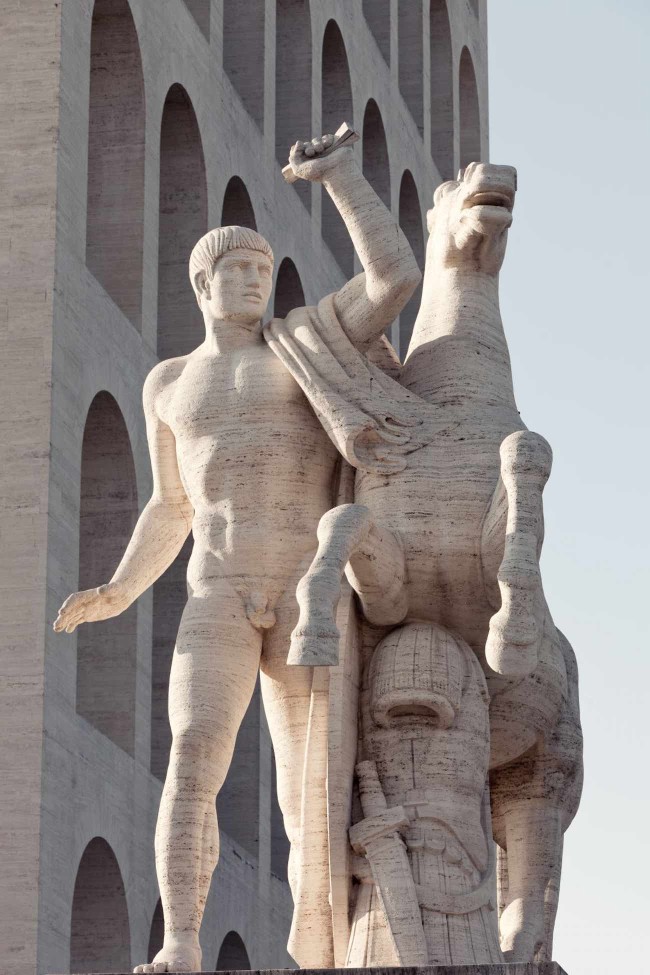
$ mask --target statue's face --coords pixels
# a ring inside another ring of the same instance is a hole
[[[273,264],[269,257],[259,251],[242,248],[237,248],[227,252],[217,261],[211,278],[204,282],[202,298],[210,313],[215,319],[230,320],[249,326],[257,324],[265,314],[272,288]]]
[[[434,192],[434,208],[428,212],[427,221],[430,234],[428,249],[434,260],[447,267],[464,266],[491,274],[498,274],[505,254],[508,228],[511,224],[516,188],[516,171],[513,167],[471,162],[456,180],[443,183]]]

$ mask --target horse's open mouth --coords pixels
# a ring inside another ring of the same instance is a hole
[[[464,203],[464,208],[471,208],[479,206],[487,206],[503,208],[511,211],[514,204],[514,195],[504,191],[487,190],[474,193],[467,197]]]

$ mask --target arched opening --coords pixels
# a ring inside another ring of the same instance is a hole
[[[284,318],[292,309],[305,306],[305,299],[300,277],[294,264],[288,257],[281,262],[278,272],[276,283],[274,303],[274,317]]]
[[[188,276],[188,260],[194,244],[207,231],[207,190],[204,157],[199,129],[191,102],[184,88],[177,83],[169,89],[162,115],[160,153],[158,300],[158,355],[161,359],[187,354],[203,341],[203,320]]]
[[[261,700],[259,679],[258,680],[252,698],[239,730],[232,761],[223,786],[217,798],[217,811],[219,828],[238,843],[254,857],[258,857],[259,839],[259,811],[260,727],[260,710]]]
[[[421,134],[423,130],[423,24],[421,0],[398,3],[398,72],[400,92]]]
[[[362,135],[363,171],[366,178],[385,205],[390,209],[391,201],[390,169],[387,142],[381,114],[375,101],[371,98],[367,104],[364,116]]]
[[[223,0],[223,61],[224,69],[249,114],[262,131],[264,122],[264,56],[265,50],[264,37],[265,23],[264,12],[265,0]]]
[[[102,391],[92,401],[87,417],[82,444],[81,471],[79,561],[79,589],[84,590],[106,583],[110,580],[125,551],[138,515],[138,503],[134,463],[127,429],[117,402],[108,392]],[[81,626],[78,632],[77,649],[77,712],[129,754],[133,754],[134,734],[137,622],[137,609],[134,603],[120,617]]]
[[[228,182],[224,196],[221,221],[221,226],[231,226],[236,225],[257,230],[255,215],[248,191],[243,181],[237,176],[233,176]]]
[[[244,943],[241,937],[234,931],[230,931],[225,937],[219,952],[215,971],[233,971],[250,970],[250,963],[247,951]]]
[[[399,223],[412,249],[421,271],[424,271],[425,243],[420,202],[416,186],[411,172],[406,170],[403,175],[400,188],[399,205]],[[412,334],[414,323],[420,307],[422,291],[421,283],[399,316],[399,351],[400,357],[404,362]]]
[[[89,116],[86,257],[87,266],[125,315],[139,331],[141,324],[143,241],[145,121],[144,87],[138,38],[128,3],[124,0],[96,0],[92,17]]]
[[[210,40],[210,20],[211,0],[184,0],[186,6],[190,12],[206,39]]]
[[[473,62],[468,48],[464,47],[461,56],[459,70],[459,104],[460,126],[460,169],[465,167],[471,162],[481,160],[481,146],[480,113],[477,86]]]
[[[322,61],[322,127],[324,133],[334,133],[344,120],[353,126],[353,107],[351,83],[347,55],[342,35],[335,21],[329,20],[323,36]],[[322,198],[322,236],[343,272],[348,277],[352,275],[354,266],[354,248],[345,224],[328,194],[323,189]]]
[[[172,739],[168,713],[169,678],[174,649],[182,615],[187,599],[187,568],[193,545],[193,539],[190,535],[174,562],[153,585],[153,620],[150,769],[152,774],[163,782],[166,776]]]
[[[453,179],[453,72],[451,34],[446,0],[430,0],[430,56],[431,138],[431,154],[443,180]]]
[[[161,901],[159,898],[154,912],[151,924],[147,958],[150,963],[154,957],[163,947],[164,935],[164,915]]]
[[[312,48],[309,0],[276,0],[276,81],[275,124],[276,158],[283,167],[287,162],[290,148],[296,141],[312,138],[311,128]],[[303,180],[299,180],[293,184],[306,208],[311,208],[311,185]]]
[[[387,64],[390,65],[390,27],[391,21],[390,6],[390,0],[363,0],[363,15]]]
[[[277,794],[277,775],[275,757],[273,754],[272,767],[271,816],[271,872],[282,881],[288,881],[288,861],[290,846],[288,838],[285,831],[282,813],[279,804]]]
[[[124,885],[118,863],[109,844],[97,836],[87,846],[80,861],[75,884],[72,908],[70,946],[70,972],[112,972],[123,973],[131,970],[130,931],[128,912]]]

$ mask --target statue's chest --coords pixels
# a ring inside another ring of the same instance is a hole
[[[198,358],[189,361],[182,374],[172,387],[162,409],[163,417],[175,433],[187,432],[195,436],[210,434],[226,427],[230,428],[242,423],[250,424],[264,420],[305,399],[300,388],[272,352],[265,346]]]

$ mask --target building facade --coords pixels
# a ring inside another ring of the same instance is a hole
[[[4,123],[0,140],[4,373],[0,422],[2,534],[0,724],[2,870],[0,874],[0,969],[8,975],[78,971],[126,971],[150,957],[162,940],[162,919],[154,866],[153,835],[170,745],[166,698],[170,662],[185,592],[186,547],[170,570],[120,618],[83,628],[72,636],[51,631],[57,609],[69,592],[108,582],[152,487],[140,393],[145,377],[159,359],[187,352],[202,340],[202,322],[187,275],[192,244],[209,228],[229,223],[256,227],[273,245],[276,259],[272,309],[277,316],[334,290],[360,267],[341,220],[319,185],[286,185],[280,174],[292,142],[351,123],[362,137],[354,150],[371,184],[399,219],[419,261],[423,264],[427,213],[435,186],[471,160],[488,158],[486,0],[78,0],[14,0],[0,8]],[[203,924],[204,969],[292,967],[286,948],[292,905],[286,877],[287,845],[275,796],[273,753],[258,691],[238,737],[233,764],[218,804],[223,849]],[[392,329],[392,341],[404,355],[417,308],[417,294]]]

